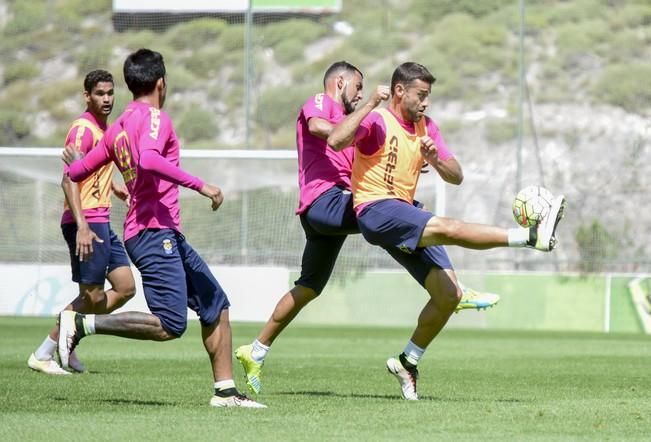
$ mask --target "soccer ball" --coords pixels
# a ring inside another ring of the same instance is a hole
[[[534,226],[540,222],[546,217],[550,210],[554,198],[552,193],[548,190],[540,186],[533,185],[525,188],[518,192],[512,204],[512,209],[514,217],[517,223],[523,227],[530,227]]]

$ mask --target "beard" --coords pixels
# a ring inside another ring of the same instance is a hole
[[[354,112],[355,111],[355,107],[345,95],[342,95],[342,103],[344,107],[344,110],[345,114],[350,114]]]

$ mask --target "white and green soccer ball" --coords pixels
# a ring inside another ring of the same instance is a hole
[[[531,227],[536,225],[542,221],[549,213],[553,199],[553,194],[548,190],[540,186],[533,185],[523,188],[516,196],[512,205],[512,209],[514,217],[517,223],[523,227]]]

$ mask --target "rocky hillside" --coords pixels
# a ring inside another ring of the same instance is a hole
[[[519,88],[519,2],[507,0],[343,0],[343,13],[318,19],[297,17],[282,20],[258,17],[251,33],[251,53],[247,59],[243,18],[208,17],[187,22],[171,16],[157,16],[139,26],[116,33],[109,0],[65,0],[54,2],[0,1],[0,146],[59,146],[70,120],[79,112],[81,81],[86,71],[102,66],[115,72],[118,83],[118,109],[128,101],[128,94],[121,80],[121,64],[126,53],[143,46],[160,50],[167,59],[171,92],[168,108],[187,147],[205,148],[293,149],[295,112],[306,97],[320,89],[323,69],[332,62],[344,58],[365,71],[367,88],[387,82],[395,65],[411,59],[428,65],[437,78],[430,115],[438,121],[450,145],[465,166],[466,182],[458,189],[450,188],[449,213],[471,219],[507,222],[504,210],[516,190],[519,109],[522,102],[522,184],[539,183],[567,195],[571,206],[561,240],[573,245],[568,259],[580,269],[651,270],[650,159],[651,113],[651,4],[646,0],[549,0],[526,2],[524,52],[525,88]]]

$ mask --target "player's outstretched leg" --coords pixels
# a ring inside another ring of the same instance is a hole
[[[562,194],[554,198],[549,214],[536,226],[530,229],[530,239],[526,246],[543,251],[551,251],[555,247],[557,240],[556,242],[555,232],[558,224],[563,217],[566,203],[565,197]]]
[[[386,363],[387,369],[399,382],[401,389],[403,398],[407,400],[418,400],[417,387],[418,371],[415,365],[409,363],[406,359],[404,354],[400,354],[398,358],[389,358]]]
[[[262,388],[261,382],[262,370],[265,361],[257,362],[252,356],[253,344],[239,346],[234,353],[236,357],[244,369],[247,381],[246,382],[250,391],[256,394],[259,394]]]

